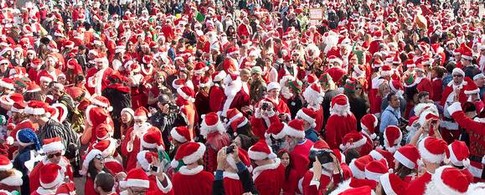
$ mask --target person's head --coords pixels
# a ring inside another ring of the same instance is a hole
[[[459,68],[454,68],[452,72],[453,82],[456,85],[458,85],[462,83],[464,79],[465,74],[463,70]]]
[[[105,194],[112,192],[114,184],[115,184],[114,179],[114,178],[111,174],[107,173],[98,173],[94,181],[94,185],[95,191],[96,191],[102,195]]]
[[[389,104],[392,108],[396,109],[400,107],[400,100],[396,93],[394,92],[390,92],[387,96],[387,98],[386,98]]]
[[[94,158],[89,164],[88,170],[92,170],[98,172],[102,171],[104,168],[104,158],[101,154],[97,154]]]
[[[65,94],[65,89],[63,84],[62,84],[54,81],[49,85],[53,86],[51,88],[51,93],[56,101],[58,99]]]
[[[442,78],[444,76],[445,70],[443,67],[439,66],[435,66],[434,68],[433,66],[432,73],[432,77],[435,78]]]
[[[46,155],[47,160],[52,163],[57,164],[60,162],[64,153],[64,149],[65,149],[60,137],[53,137],[55,138],[44,139],[42,148],[44,152]]]
[[[98,70],[100,70],[104,69],[108,67],[109,63],[107,59],[108,58],[99,58],[95,59],[95,64]]]
[[[248,82],[251,76],[251,72],[247,69],[242,69],[240,72],[240,77],[242,82]]]
[[[127,176],[126,181],[125,181],[128,194],[129,195],[144,195],[147,193],[150,184],[149,179],[146,173],[143,169],[139,168],[135,168],[128,172]]]
[[[422,91],[418,93],[418,99],[419,103],[425,103],[429,102],[429,92],[425,91]]]
[[[157,105],[161,112],[164,113],[168,113],[169,109],[170,109],[170,105],[172,102],[171,98],[166,94],[159,95]]]
[[[121,115],[121,122],[124,124],[131,124],[133,122],[134,116],[134,111],[130,108],[124,108],[123,110],[122,108]]]
[[[279,96],[280,90],[281,88],[279,84],[275,82],[272,82],[268,84],[267,89],[268,94],[268,98],[275,99],[277,99]]]
[[[427,171],[434,173],[435,169],[439,167],[445,158],[447,154],[448,150],[448,146],[446,142],[444,140],[433,137],[426,137],[418,143],[418,149],[421,156],[421,159]]]
[[[291,162],[290,161],[290,156],[288,151],[284,150],[280,150],[280,152],[278,152],[278,157],[279,159],[280,157],[281,163],[285,168],[289,166]]]
[[[485,84],[485,77],[483,73],[480,73],[476,75],[473,78],[473,79],[478,88],[480,88],[484,86]]]
[[[388,82],[384,82],[380,84],[379,87],[379,92],[382,98],[383,97],[384,97],[391,92],[390,86],[389,86]]]

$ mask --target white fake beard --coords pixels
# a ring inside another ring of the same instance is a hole
[[[293,95],[288,87],[282,87],[281,90],[281,92],[280,92],[282,96],[286,99],[288,99],[292,97]]]

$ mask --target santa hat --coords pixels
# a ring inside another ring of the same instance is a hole
[[[303,94],[302,94],[306,101],[313,104],[320,104],[323,100],[323,93],[320,85],[321,84],[316,83],[309,85],[303,92]]]
[[[35,133],[33,129],[34,128],[23,128],[16,132],[16,139],[20,146],[24,146],[25,147],[31,145],[35,145],[36,150],[40,150],[41,146],[40,147],[40,142],[37,135]],[[18,124],[16,127],[17,129],[17,127],[22,124]]]
[[[469,61],[473,60],[473,57],[471,48],[470,48],[466,46],[462,46],[461,53],[462,54],[461,57],[466,60],[470,60]]]
[[[0,155],[0,171],[8,171],[12,169],[13,168],[13,164],[12,163],[8,157],[4,155]]]
[[[314,150],[312,151],[326,150],[330,150],[330,148],[328,144],[328,143],[323,140],[317,140],[310,149],[311,151]],[[339,160],[340,160],[340,158],[336,158]]]
[[[303,138],[305,137],[304,122],[302,119],[292,119],[288,124],[288,125],[283,128],[284,133],[289,136],[297,138]]]
[[[228,109],[228,112],[227,110],[226,115],[227,119],[226,124],[229,125],[234,121],[239,118],[240,118],[245,116],[236,108],[230,108],[232,109]]]
[[[441,163],[449,153],[447,144],[444,140],[435,138],[433,137],[427,137],[420,141],[418,145],[418,149],[420,153],[422,159],[427,161],[431,163]]]
[[[170,132],[170,134],[172,138],[173,139],[180,143],[184,143],[189,141],[193,141],[192,140],[190,136],[190,133],[187,127],[185,126],[177,126],[179,127],[174,127]]]
[[[12,79],[8,78],[4,78],[0,80],[0,87],[6,88],[12,90],[16,89],[14,87],[14,81]]]
[[[71,182],[68,183],[64,183],[59,186],[56,191],[56,195],[76,195],[75,184]]]
[[[349,150],[347,149],[352,149],[356,148],[361,147],[367,142],[367,139],[361,134],[357,132],[350,132],[352,133],[348,133],[343,137],[342,142],[342,143],[339,147],[342,151]]]
[[[285,136],[286,135],[283,129],[287,126],[286,124],[278,121],[279,122],[272,123],[268,128],[265,134],[265,137],[273,136],[274,139],[283,139]]]
[[[194,98],[195,94],[194,90],[186,85],[176,89],[178,95],[182,98],[187,101],[194,102],[195,100]]]
[[[225,71],[217,71],[215,72],[211,75],[213,83],[214,82],[218,82],[223,80],[227,75]]]
[[[150,164],[152,163],[152,159],[154,158],[158,158],[158,154],[157,153],[145,150],[143,150],[138,153],[136,157],[137,161],[146,172],[150,171]]]
[[[271,90],[275,89],[280,90],[281,88],[280,84],[276,82],[270,82],[267,87],[267,91],[269,92]]]
[[[193,71],[194,71],[194,73],[202,75],[206,74],[204,73],[209,70],[209,68],[206,64],[202,62],[200,62],[196,63],[196,64]]]
[[[91,149],[86,155],[83,161],[82,165],[82,169],[80,170],[80,174],[83,175],[87,176],[89,165],[91,161],[95,158],[103,158],[102,153],[100,150],[96,149]]]
[[[373,161],[373,159],[370,155],[366,155],[355,159],[353,159],[349,165],[349,167],[352,172],[353,177],[357,179],[365,179],[365,168],[367,164]]]
[[[60,151],[64,152],[65,148],[64,143],[63,145],[62,141],[60,137],[54,137],[52,138],[44,139],[42,148],[43,152],[47,154],[48,153],[57,152],[55,151]]]
[[[248,119],[245,117],[241,117],[239,118],[238,118],[230,123],[231,129],[233,130],[234,136],[237,136],[238,134],[238,129],[243,127],[249,123]]]
[[[469,157],[470,153],[468,147],[465,142],[456,140],[449,145],[448,146],[449,154],[449,158],[452,164],[456,166],[462,166],[467,167],[470,165],[470,161],[468,157]]]
[[[233,74],[237,73],[238,69],[238,62],[235,60],[234,59],[226,58],[223,62],[223,69],[225,73],[229,74]]]
[[[5,190],[0,190],[0,195],[13,195],[11,193]]]
[[[99,150],[104,158],[106,158],[113,155],[116,151],[117,146],[117,142],[115,139],[111,138],[103,140],[97,142],[92,146],[93,148]]]
[[[255,160],[259,160],[272,159],[276,158],[276,154],[274,154],[272,150],[269,146],[264,140],[261,140],[249,148],[248,154],[250,159]]]
[[[210,77],[204,76],[203,78],[202,76],[199,82],[199,88],[210,87],[213,85],[213,84]]]
[[[394,159],[401,164],[406,167],[413,170],[414,168],[415,170],[418,166],[418,159],[420,159],[420,155],[418,150],[415,145],[410,145],[408,144],[398,149],[394,154]]]
[[[85,115],[86,115],[85,119],[88,124],[95,128],[100,124],[106,121],[106,120],[109,116],[109,115],[106,111],[106,110],[100,107],[90,105],[86,107]]]
[[[126,113],[130,114],[133,118],[134,116],[134,110],[130,108],[126,107],[128,108],[124,108],[121,110],[121,114]]]
[[[389,168],[385,159],[380,159],[382,160],[376,160],[371,162],[366,165],[365,170],[365,175],[366,179],[372,180],[378,182],[380,176],[388,172]]]
[[[97,125],[94,130],[95,131],[95,135],[98,141],[99,140],[104,140],[110,138],[114,128],[110,126],[111,125],[104,123],[100,123],[102,124]]]
[[[398,126],[392,125],[390,125],[386,127],[386,128],[383,135],[384,139],[384,146],[389,152],[393,153],[400,147],[400,143],[402,139],[402,133]]]
[[[218,115],[214,112],[212,112],[205,115],[202,115],[201,118],[203,119],[200,128],[200,134],[206,137],[209,133],[217,131],[218,132],[221,134],[225,133],[226,130],[225,129],[223,124],[220,120]]]
[[[385,65],[381,67],[380,70],[380,76],[384,77],[392,75],[392,67],[389,65]]]
[[[467,77],[465,79],[467,84],[463,87],[464,93],[467,95],[471,95],[480,93],[480,90],[477,86],[472,80]]]
[[[143,136],[142,141],[141,139],[141,144],[143,148],[150,149],[164,150],[165,147],[163,142],[161,130],[156,127],[153,126],[148,129],[148,130]]]
[[[51,117],[57,119],[58,122],[62,123],[66,120],[68,112],[68,111],[67,107],[63,104],[59,103],[55,103],[50,106],[56,109],[56,114],[53,116]]]
[[[144,188],[148,189],[150,185],[150,182],[148,177],[146,173],[143,169],[139,168],[134,168],[136,169],[133,169],[128,172],[126,180],[124,182],[120,183],[120,186],[127,187]]]
[[[379,122],[377,118],[374,114],[372,114],[368,113],[370,114],[365,114],[361,119],[361,126],[362,130],[366,130],[370,133],[369,137],[374,140],[375,139],[377,138],[377,134],[375,132],[377,125],[378,127],[378,122]]]
[[[301,119],[305,120],[307,122],[314,128],[316,125],[316,112],[309,108],[303,108],[299,110],[296,115],[298,117]]]
[[[331,115],[336,114],[340,116],[345,116],[352,112],[350,112],[350,107],[347,96],[343,94],[340,94],[333,97],[331,103],[331,107],[330,111]]]
[[[432,176],[430,184],[429,182],[426,190],[427,194],[429,190],[433,190],[436,194],[451,195],[464,194],[467,192],[470,182],[465,174],[459,169],[449,166],[442,166],[437,168]],[[434,188],[430,188],[430,185],[434,185]]]
[[[202,158],[205,152],[206,148],[207,147],[203,144],[198,142],[189,142],[182,144],[178,149],[174,158],[171,164],[172,167],[178,167],[178,161],[182,160],[184,164],[188,165],[198,161],[198,160]]]
[[[137,108],[134,112],[134,120],[144,120],[146,121],[148,119],[149,115],[150,112],[144,107],[141,107]]]
[[[381,175],[379,179],[379,181],[382,186],[383,191],[388,195],[395,195],[404,194],[407,188],[407,183],[403,181],[400,177],[393,173],[386,173],[382,175]]]
[[[41,90],[40,86],[38,85],[34,82],[29,82],[27,85],[27,91],[25,92],[29,93],[40,92]]]
[[[49,189],[54,188],[63,182],[64,179],[63,168],[57,164],[52,163],[48,163],[41,167],[40,172],[39,181],[41,186],[45,189]]]
[[[54,81],[53,77],[49,74],[48,73],[43,71],[44,72],[41,72],[38,76],[40,84],[41,82],[45,82],[49,83],[53,81]]]
[[[460,68],[454,68],[452,71],[452,75],[458,75],[465,76],[465,72]]]
[[[90,100],[92,104],[103,108],[107,109],[108,112],[110,112],[114,109],[113,108],[110,103],[110,102],[106,97],[102,96],[95,96]]]

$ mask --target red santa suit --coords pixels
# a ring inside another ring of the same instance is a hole
[[[253,180],[256,188],[260,195],[269,195],[280,194],[285,176],[284,175],[284,167],[280,163],[280,159],[276,158],[273,163],[256,167],[253,171]]]
[[[416,89],[419,91],[417,92],[425,91],[429,93],[429,97],[430,99],[434,99],[433,86],[431,80],[425,77],[417,77],[415,82],[418,83]]]
[[[467,84],[467,81],[463,81],[460,85],[455,85],[453,81],[450,81],[446,86],[443,92],[443,94],[440,105],[442,105],[444,110],[443,114],[443,118],[441,122],[440,123],[443,139],[449,143],[451,143],[454,139],[458,137],[460,133],[458,124],[453,119],[451,115],[448,111],[448,108],[454,101],[455,94],[454,89],[459,88],[461,88]],[[461,90],[459,96],[459,101],[462,102],[466,102],[467,98],[465,94],[464,95],[464,90]]]
[[[149,188],[147,192],[147,195],[161,195],[159,194],[166,195],[170,195],[174,194],[173,189],[172,191],[173,186],[170,180],[167,175],[165,175],[165,179],[167,183],[167,186],[163,186],[162,182],[157,178],[157,176],[147,173],[149,179],[150,185],[149,183]]]
[[[250,26],[243,23],[238,26],[237,30],[239,37],[244,36],[249,38],[252,33],[252,28]]]
[[[140,66],[136,65],[138,68],[137,72],[133,75],[129,77],[132,83],[131,89],[132,105],[132,109],[136,109],[139,107],[148,105],[147,104],[147,95],[143,92],[144,84],[144,77],[139,71]]]
[[[86,87],[87,89],[90,94],[94,94],[101,95],[103,90],[109,85],[108,77],[114,73],[113,69],[109,67],[99,70],[95,67],[93,67],[87,71],[86,81]]]
[[[327,190],[327,186],[332,182],[332,173],[330,173],[324,170],[322,170],[322,174],[320,177],[319,183],[320,184],[316,185],[312,182],[313,176],[313,168],[309,170],[308,170],[302,179],[301,186],[301,190],[303,194],[326,194]]]
[[[37,189],[41,189],[40,186],[40,171],[44,165],[51,163],[48,159],[44,159],[37,164],[29,175],[30,187],[30,193],[34,194]],[[68,176],[71,181],[73,181],[73,174],[70,162],[68,159],[62,156],[60,162],[59,161],[58,165],[64,168],[61,170],[65,170],[64,175]],[[49,193],[42,193],[45,192],[41,190],[41,191],[36,193],[43,194],[51,194]],[[52,194],[55,194],[55,190],[54,193]]]
[[[330,111],[331,115],[327,121],[327,123],[325,127],[326,131],[326,136],[325,140],[332,149],[337,149],[342,142],[342,138],[348,133],[352,132],[356,132],[357,128],[357,121],[354,115],[350,111],[348,102],[348,98],[343,94],[339,94],[332,99]]]
[[[426,189],[426,185],[431,181],[432,174],[428,172],[425,172],[423,175],[410,182],[406,191],[406,195],[420,195],[424,194]]]
[[[122,140],[121,147],[121,154],[126,157],[127,160],[126,165],[126,170],[130,170],[135,168],[136,167],[137,159],[136,157],[139,151],[141,151],[141,140],[143,136],[148,130],[151,126],[150,124],[146,122],[139,127],[138,126],[136,132],[134,127],[129,128],[125,134],[125,139]]]
[[[209,95],[209,102],[210,110],[213,112],[217,112],[221,110],[224,102],[225,97],[226,99],[223,89],[217,84],[216,84],[210,88]]]
[[[310,150],[314,143],[310,140],[306,139],[304,139],[304,141],[298,143],[290,153],[290,157],[293,161],[293,169],[295,169],[298,179],[303,177],[307,171],[308,169],[309,162],[310,162],[308,157],[310,152]]]
[[[205,168],[202,166],[198,166],[195,168],[189,170],[186,166],[182,166],[179,170],[173,177],[173,190],[175,195],[198,194],[212,194],[212,185],[214,180],[214,176],[212,173],[202,170]]]
[[[223,180],[224,190],[225,194],[230,195],[239,195],[244,193],[244,190],[238,174],[225,171],[223,174]]]

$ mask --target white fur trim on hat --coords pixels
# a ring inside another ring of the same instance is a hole
[[[424,143],[427,138],[424,138],[424,139],[420,141],[418,145],[418,149],[422,159],[424,159],[431,163],[441,163],[444,159],[446,155],[444,154],[437,154],[439,155],[433,154],[425,148]]]
[[[357,141],[352,143],[348,143],[344,145],[342,144],[341,143],[339,147],[341,150],[345,150],[357,148],[363,146],[366,142],[367,140],[363,135],[361,139]]]
[[[400,163],[406,167],[410,169],[413,169],[417,167],[417,165],[405,156],[398,151],[396,151],[393,156],[394,156],[395,159]]]
[[[373,150],[368,154],[375,160],[379,160],[384,158],[384,156],[382,154],[375,150]]]
[[[212,132],[217,131],[221,134],[225,133],[226,131],[226,130],[223,123],[219,120],[218,121],[216,124],[209,126],[206,123],[204,119],[201,123],[200,129],[200,133],[203,137],[207,137],[208,134]],[[204,115],[200,117],[204,118],[206,116]]]
[[[381,176],[384,174],[380,173],[372,172],[367,169],[365,169],[365,175],[368,180],[372,180],[378,182],[379,182],[380,175]]]
[[[313,118],[312,118],[306,114],[305,113],[301,108],[297,113],[296,116],[304,120],[310,124],[312,124],[310,125],[314,128],[316,125],[316,120]]]
[[[463,194],[451,188],[443,182],[442,178],[441,177],[444,170],[448,168],[453,168],[450,166],[442,166],[437,169],[436,169],[434,174],[432,175],[431,182],[435,185],[436,189],[437,190],[441,193],[438,194],[449,195],[458,195]]]
[[[295,129],[288,125],[285,125],[282,131],[284,131],[285,134],[292,137],[300,138],[304,138],[305,136],[305,132],[303,130],[299,130]]]
[[[149,188],[149,180],[135,179],[129,179],[127,180],[125,185],[129,187],[136,187],[145,188]]]
[[[50,183],[42,183],[44,182],[40,181],[41,186],[45,189],[49,189],[54,187],[58,185],[63,182],[64,178],[64,174],[59,170],[58,171],[57,176],[55,180]]]
[[[206,147],[204,144],[200,143],[197,144],[199,144],[199,148],[193,153],[189,155],[182,158],[183,162],[188,165],[189,164],[196,162],[198,160],[203,157],[204,153],[205,153]]]
[[[157,144],[155,143],[149,143],[145,142],[145,141],[142,137],[141,141],[141,145],[143,148],[150,149],[155,149],[162,150],[164,149],[163,145],[158,146],[160,145]]]
[[[461,104],[460,102],[455,102],[449,106],[448,107],[447,109],[450,115],[454,115],[452,114],[459,111],[462,111]]]
[[[277,155],[272,152],[269,154],[263,152],[259,152],[250,150],[248,152],[248,157],[249,155],[250,159],[257,160],[263,160],[267,158],[272,159],[274,159],[276,156]]]
[[[349,167],[352,173],[353,177],[357,178],[358,179],[365,179],[365,170],[361,170],[356,166],[355,165],[355,160],[357,159],[353,159],[349,165]]]
[[[1,180],[0,179],[0,184],[3,184],[9,186],[21,186],[23,185],[22,174],[21,172],[17,170],[13,170],[13,174]]]
[[[109,104],[102,102],[95,98],[91,98],[91,103],[104,108],[106,109],[110,112],[111,112],[113,108]]]
[[[15,89],[13,84],[11,83],[4,82],[3,80],[0,80],[0,87],[11,89]]]
[[[137,154],[136,158],[138,163],[140,164],[141,168],[142,168],[146,171],[150,171],[149,168],[150,163],[149,163],[145,157],[145,156],[148,151],[144,150],[145,151],[141,151]]]
[[[10,162],[9,164],[0,166],[0,171],[5,171],[9,170],[13,168],[13,164]]]
[[[85,157],[82,164],[82,168],[80,172],[81,175],[85,175],[87,174],[87,170],[89,166],[89,163],[98,155],[102,155],[102,153],[101,151],[96,149],[92,149]]]
[[[221,81],[228,75],[224,72],[226,71],[221,71],[214,77],[213,81],[216,82]]]
[[[302,96],[303,94],[304,99],[308,102],[314,104],[321,104],[321,103],[323,100],[324,95],[323,94],[316,91],[311,88],[311,85],[304,90]]]
[[[269,83],[267,87],[267,91],[269,91],[273,89],[276,89],[281,90],[281,87],[279,83],[275,82],[270,82],[272,83]]]
[[[389,177],[389,173],[385,173],[387,174],[381,175],[379,179],[383,189],[387,195],[397,195],[397,194],[393,189],[390,182]]]
[[[452,74],[459,74],[463,76],[465,76],[465,73],[462,69],[458,68],[454,68],[452,72]]]
[[[466,158],[462,160],[458,160],[451,146],[451,145],[452,144],[448,145],[449,154],[449,158],[452,164],[456,166],[461,166],[468,167],[470,166],[470,162],[469,158]]]
[[[179,134],[178,131],[174,130],[177,128],[175,126],[170,132],[171,137],[177,141],[183,143],[184,143],[188,141],[185,137]]]
[[[195,99],[194,98],[189,96],[183,92],[181,87],[179,88],[177,88],[177,94],[179,95],[184,99],[191,102],[195,102]]]
[[[45,154],[46,153],[50,153],[56,151],[61,151],[65,150],[65,148],[62,142],[61,141],[57,141],[52,143],[46,144],[45,143],[42,147],[42,148]]]

